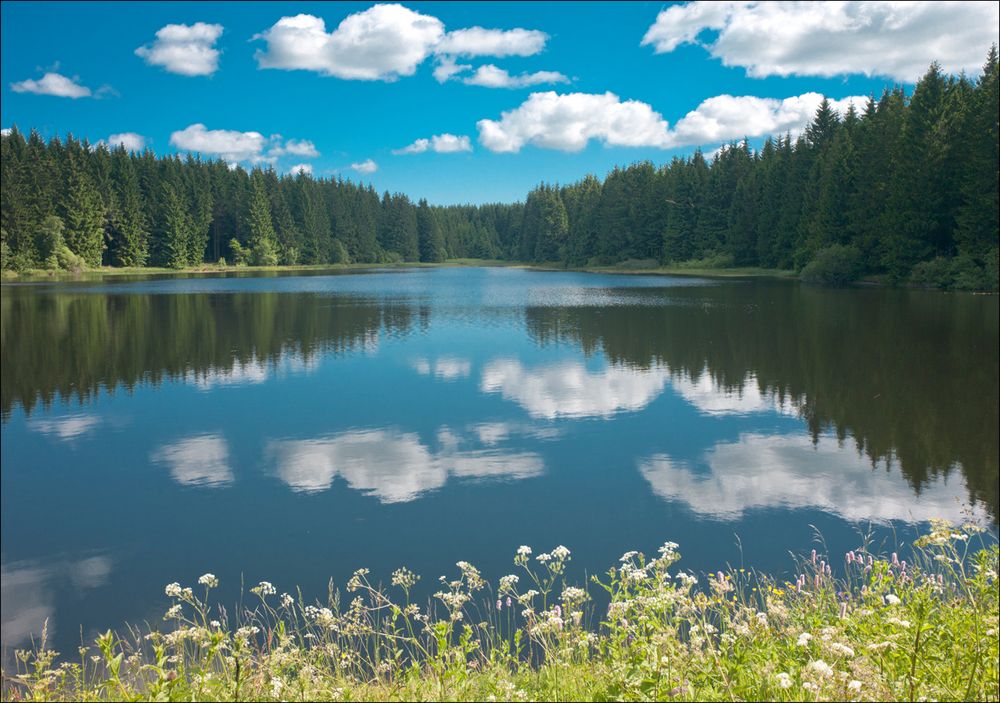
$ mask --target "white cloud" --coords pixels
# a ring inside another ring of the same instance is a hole
[[[303,174],[312,176],[313,172],[313,168],[312,164],[306,163],[300,163],[302,164],[297,164],[290,167],[288,172],[292,175],[296,175]]]
[[[494,88],[515,88],[552,83],[569,83],[569,78],[559,72],[549,71],[540,71],[533,73],[523,73],[513,77],[505,70],[491,64],[487,64],[479,67],[472,75],[464,78],[462,82],[466,84]]]
[[[2,128],[4,129],[0,129],[0,136],[8,136],[12,133],[12,129],[10,128]]]
[[[182,130],[173,132],[170,138],[170,143],[180,149],[221,158],[231,163],[250,160],[260,160],[268,140],[259,132],[241,132],[233,130],[208,130],[204,124],[195,123]]]
[[[671,376],[671,385],[674,392],[696,407],[702,414],[717,416],[770,412],[794,416],[798,416],[798,408],[790,398],[782,398],[770,391],[762,392],[756,377],[752,374],[747,375],[740,387],[725,387],[718,383],[706,369],[696,379],[686,374],[676,374]]]
[[[277,157],[285,155],[291,155],[309,158],[315,158],[320,156],[320,152],[316,148],[313,142],[304,139],[300,140],[288,139],[284,145],[278,144],[271,148],[268,153],[271,156]],[[280,135],[275,135],[274,138],[280,139]]]
[[[93,96],[91,89],[78,83],[78,78],[70,78],[54,72],[48,72],[39,80],[30,79],[10,84],[13,91],[19,93],[29,93],[62,97],[74,99]]]
[[[796,134],[802,132],[814,117],[817,109],[824,98],[820,93],[811,92],[781,100],[748,96],[720,95],[707,99],[675,124],[670,135],[670,146],[700,145],[789,132]],[[851,103],[861,112],[868,98],[864,96],[851,96],[838,100],[831,100],[831,107],[844,114]]]
[[[333,32],[327,33],[323,18],[305,14],[282,18],[269,29],[255,36],[266,41],[267,48],[256,53],[259,68],[298,69],[316,71],[323,74],[348,79],[393,81],[401,76],[413,75],[417,66],[427,58],[444,35],[444,26],[437,18],[415,12],[397,4],[380,4],[345,18]]]
[[[446,133],[433,136],[429,139],[424,138],[418,139],[406,147],[395,150],[391,153],[398,155],[423,153],[429,150],[438,153],[446,153],[465,152],[473,150],[469,136],[460,136]]]
[[[438,58],[437,64],[433,72],[434,77],[439,83],[443,83],[456,75],[473,68],[472,64],[460,64],[452,57],[442,56]]]
[[[183,485],[222,487],[233,483],[234,476],[229,464],[228,444],[220,435],[207,434],[182,439],[176,442],[165,445],[152,453],[150,457],[153,462],[163,464],[169,468],[173,479]]]
[[[147,64],[161,66],[170,72],[187,76],[196,76],[211,75],[217,70],[220,51],[213,46],[224,31],[223,25],[198,22],[192,25],[178,24],[168,24],[156,32],[156,40],[150,45],[145,45],[135,49],[135,54],[144,59]]]
[[[622,102],[615,94],[559,94],[551,92],[532,93],[527,100],[514,110],[503,112],[499,121],[482,119],[477,123],[480,143],[494,152],[517,152],[528,143],[538,147],[568,151],[582,151],[592,138],[610,146],[669,148],[707,144],[787,132],[797,134],[807,126],[823,98],[819,93],[808,93],[784,99],[721,95],[707,99],[677,122],[673,128],[648,104],[632,100]],[[843,114],[852,102],[857,109],[862,110],[867,99],[861,95],[830,101],[833,108]]]
[[[637,411],[645,407],[661,393],[669,378],[669,371],[660,368],[636,369],[624,366],[610,366],[601,372],[591,372],[580,362],[569,362],[527,369],[517,360],[502,359],[491,362],[483,369],[481,391],[488,393],[500,393],[504,398],[518,402],[532,417],[552,419],[559,417],[608,417],[622,411]]]
[[[96,415],[79,414],[60,418],[32,418],[27,421],[28,428],[63,441],[71,441],[83,435],[94,431],[101,423],[101,418]]]
[[[394,430],[364,430],[307,440],[279,440],[268,443],[267,454],[275,460],[277,476],[295,491],[314,492],[328,490],[337,476],[343,478],[351,488],[373,496],[383,503],[395,503],[411,501],[426,492],[443,486],[450,475],[466,478],[503,478],[521,479],[541,474],[544,468],[541,458],[532,452],[512,453],[481,449],[458,450],[461,439],[442,427],[437,436],[442,449],[434,453],[421,441],[418,435]]]
[[[112,147],[122,146],[129,151],[142,151],[146,145],[146,137],[134,132],[126,132],[109,135],[106,143]]]
[[[614,93],[596,94],[574,93],[561,95],[551,91],[531,94],[517,109],[503,112],[499,121],[486,119],[478,121],[479,141],[493,152],[518,152],[526,144],[569,152],[582,150],[592,138],[611,146],[653,146],[664,147],[669,144],[668,123],[646,103],[632,100],[622,101]]]
[[[644,37],[641,45],[652,45],[657,53],[668,53],[683,43],[701,43],[698,38],[704,30],[718,30],[717,38],[703,44],[713,57],[721,59],[724,65],[744,67],[752,77],[800,75],[830,76],[853,74],[886,76],[901,82],[914,82],[936,59],[947,73],[978,72],[989,44],[1000,41],[1000,6],[995,2],[867,2],[691,2],[662,9]]]
[[[808,435],[767,435],[750,433],[741,435],[738,441],[718,443],[701,457],[708,470],[658,454],[639,462],[639,469],[657,495],[669,500],[682,501],[697,513],[723,520],[734,520],[750,509],[782,508],[787,509],[816,508],[852,521],[923,521],[937,517],[962,521],[962,502],[968,502],[968,491],[959,471],[955,470],[949,480],[933,479],[916,495],[895,464],[877,466],[853,448],[842,446],[833,437],[821,437],[815,446]]]
[[[350,168],[362,174],[370,174],[377,171],[378,167],[375,161],[369,158],[366,161],[351,163]]]
[[[471,374],[471,361],[454,357],[443,357],[431,362],[423,357],[412,362],[412,366],[420,375],[434,375],[437,379],[449,381],[467,377]]]
[[[472,65],[456,63],[456,56],[531,56],[544,50],[548,35],[542,31],[519,28],[504,30],[479,27],[464,28],[445,33],[444,25],[438,18],[416,12],[398,4],[377,4],[365,10],[348,16],[332,31],[328,32],[323,18],[305,14],[283,17],[270,28],[254,36],[268,43],[266,49],[256,51],[259,68],[294,69],[308,70],[345,79],[394,81],[400,77],[413,75],[419,65],[432,56],[438,58],[433,77],[443,83],[455,75],[471,69]],[[541,72],[548,76],[544,81],[536,76],[528,85],[553,81],[554,72]]]
[[[457,56],[493,56],[497,57],[516,56],[531,56],[543,50],[549,36],[544,32],[519,28],[509,30],[487,29],[477,26],[448,32],[436,47],[436,53]]]

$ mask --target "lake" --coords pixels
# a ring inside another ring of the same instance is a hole
[[[283,590],[324,598],[330,577],[340,587],[359,566],[385,581],[402,564],[423,575],[424,598],[459,559],[471,561],[491,580],[513,571],[512,554],[523,544],[546,550],[563,543],[573,551],[570,574],[578,582],[609,567],[628,549],[654,552],[666,539],[680,543],[681,567],[701,571],[732,564],[791,574],[791,554],[818,549],[836,556],[870,536],[887,547],[908,541],[928,518],[973,516],[995,529],[998,507],[998,297],[879,288],[821,289],[786,280],[697,278],[530,271],[512,268],[419,268],[305,275],[113,278],[103,283],[11,284],[2,288],[2,634],[4,648],[26,645],[45,619],[55,648],[73,657],[80,639],[125,622],[162,624],[165,583],[193,584],[206,571],[221,578],[220,600],[233,603],[241,586],[267,579]]]

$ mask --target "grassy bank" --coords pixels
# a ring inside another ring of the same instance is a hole
[[[241,266],[210,264],[177,269],[157,267],[103,267],[76,271],[41,269],[31,269],[19,272],[4,270],[0,279],[5,282],[83,281],[119,277],[152,275],[181,277],[241,273],[253,275],[259,273],[304,273],[329,271],[333,272],[382,268],[481,267],[507,267],[546,271],[575,271],[605,273],[713,277],[760,277],[795,278],[795,271],[748,267],[736,268],[637,265],[627,263],[609,266],[570,267],[498,260],[462,258],[439,263],[406,262],[377,264],[370,263],[309,265]]]
[[[219,580],[207,573],[192,588],[170,583],[164,590],[171,601],[163,627],[106,634],[64,662],[41,641],[33,651],[17,652],[17,671],[4,671],[3,698],[9,700],[726,700],[998,700],[998,546],[978,528],[937,523],[906,555],[875,555],[862,548],[844,555],[809,555],[796,564],[794,582],[782,582],[742,568],[699,577],[678,569],[678,546],[668,542],[652,557],[631,551],[590,588],[607,592],[610,605],[596,610],[588,592],[567,578],[572,555],[564,546],[539,554],[524,546],[516,551],[513,573],[491,587],[474,566],[461,561],[427,607],[409,600],[418,577],[403,567],[391,575],[392,586],[382,590],[367,570],[356,571],[343,594],[332,590],[327,602],[309,603],[264,581],[250,590],[240,607],[228,610],[208,605]]]

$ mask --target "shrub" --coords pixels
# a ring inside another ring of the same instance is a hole
[[[346,264],[350,263],[349,255],[347,250],[343,243],[339,238],[335,238],[332,242],[330,259],[331,263],[338,264]]]
[[[800,276],[803,281],[826,285],[841,286],[846,285],[859,278],[861,271],[861,260],[860,253],[854,246],[833,245],[818,251],[815,257],[802,269]]]

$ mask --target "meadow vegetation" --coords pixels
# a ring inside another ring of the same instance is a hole
[[[192,587],[168,583],[165,626],[106,633],[68,658],[47,648],[44,635],[32,650],[17,652],[15,670],[4,671],[4,700],[629,700],[998,700],[998,549],[994,539],[972,524],[956,527],[940,520],[905,554],[874,554],[867,547],[827,557],[815,551],[796,563],[793,581],[782,581],[750,570],[734,569],[701,576],[678,569],[679,546],[667,541],[652,557],[631,550],[588,590],[568,580],[571,552],[563,545],[541,554],[524,545],[514,554],[514,571],[491,586],[473,564],[458,562],[455,576],[442,578],[432,602],[422,607],[411,599],[420,577],[404,567],[394,572],[386,589],[365,568],[354,573],[343,594],[332,587],[325,602],[311,602],[264,581],[250,589],[243,604],[232,610],[210,603],[219,579],[207,573]]]

